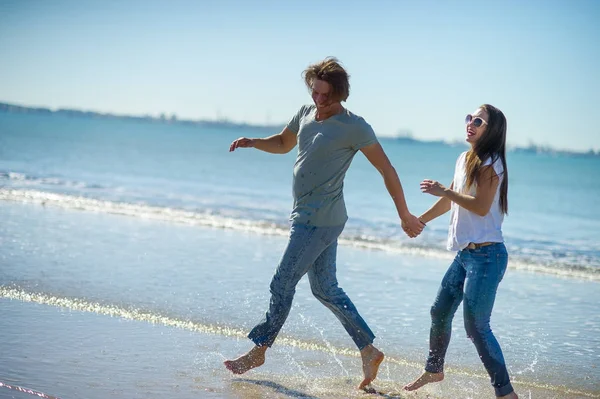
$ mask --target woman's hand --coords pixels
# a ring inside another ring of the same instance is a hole
[[[444,197],[446,192],[446,187],[437,181],[433,180],[425,179],[420,184],[421,191],[438,197]]]

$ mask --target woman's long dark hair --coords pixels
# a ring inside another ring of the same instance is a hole
[[[497,108],[488,104],[484,104],[479,107],[487,112],[489,116],[487,123],[487,129],[468,152],[466,158],[466,175],[467,177],[466,186],[469,187],[476,181],[478,185],[483,183],[478,178],[482,163],[490,159],[492,164],[500,158],[503,168],[503,178],[500,187],[500,209],[503,214],[508,214],[508,201],[507,197],[508,189],[508,172],[506,160],[506,140],[507,122],[503,113]]]

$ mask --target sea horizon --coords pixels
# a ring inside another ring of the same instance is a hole
[[[280,130],[284,127],[286,122],[267,124],[259,124],[232,120],[226,117],[215,119],[180,119],[174,114],[161,113],[157,116],[149,114],[136,115],[132,114],[123,114],[111,112],[104,112],[66,107],[49,108],[44,106],[26,105],[0,101],[0,112],[9,113],[51,114],[85,118],[100,118],[142,121],[153,123],[192,125],[203,127],[209,127],[235,129],[246,129],[263,130],[271,132]],[[576,149],[560,148],[551,145],[534,143],[532,140],[528,145],[517,145],[507,142],[507,151],[546,154],[600,157],[600,147],[577,150]],[[398,140],[409,143],[439,144],[454,147],[468,145],[462,140],[424,139],[413,136],[412,131],[400,128],[397,134],[391,135],[377,135],[380,140]]]

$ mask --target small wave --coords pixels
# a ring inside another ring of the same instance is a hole
[[[267,235],[285,236],[289,235],[289,225],[285,224],[262,220],[254,220],[222,215],[215,211],[194,211],[168,207],[154,206],[143,203],[137,203],[117,202],[72,195],[32,190],[0,188],[0,200],[36,204],[46,206],[54,206],[67,209],[106,213],[214,228],[235,230]],[[347,228],[345,233],[340,237],[340,244],[361,248],[445,259],[449,259],[454,255],[440,247],[433,247],[431,243],[419,244],[402,242],[387,238],[357,234],[353,234],[351,229]],[[524,257],[512,256],[509,265],[512,268],[538,273],[551,274],[563,277],[600,281],[600,269],[594,266],[544,263],[540,262],[538,257],[536,262]]]
[[[157,220],[181,223],[210,227],[232,229],[274,235],[288,235],[288,225],[226,217],[207,212],[197,212],[167,207],[151,206],[151,205],[109,201],[94,199],[86,197],[31,190],[12,189],[0,188],[0,200],[37,204],[45,206],[54,206],[69,209],[106,213]]]
[[[204,323],[179,318],[137,308],[92,302],[78,298],[61,297],[43,293],[29,292],[15,286],[6,286],[0,285],[0,298],[3,298],[58,307],[79,311],[144,322],[196,332],[235,338],[246,338],[247,331],[228,326]],[[323,345],[318,343],[300,340],[290,337],[282,336],[277,339],[278,344],[295,347],[299,349],[325,352],[357,357],[361,354],[354,350]],[[421,367],[416,363],[402,362],[403,364]]]
[[[88,184],[84,182],[71,180],[66,180],[58,177],[44,176],[33,176],[22,173],[14,172],[0,171],[0,179],[4,179],[16,184],[31,186],[39,185],[60,186],[69,188],[86,189],[105,189],[105,186],[98,184]]]
[[[21,392],[34,396],[40,397],[46,399],[60,399],[60,398],[53,396],[37,391],[27,388],[15,385],[11,385],[4,383],[0,380],[0,388],[4,388],[16,391]]]
[[[16,287],[0,286],[0,297],[16,300],[65,308],[78,311],[100,314],[108,316],[157,324],[210,334],[216,334],[231,337],[245,337],[245,333],[238,329],[222,326],[203,324],[162,315],[134,308],[128,308],[88,301],[83,299],[54,296],[42,293],[28,292]]]

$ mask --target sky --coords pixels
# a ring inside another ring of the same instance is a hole
[[[351,75],[351,94],[344,106],[370,123],[380,137],[409,134],[423,140],[464,141],[464,117],[485,102],[500,108],[508,118],[508,145],[524,146],[532,143],[575,151],[600,150],[600,124],[595,119],[600,107],[600,1],[591,0],[389,1],[326,1],[208,0],[188,1],[88,0],[84,1],[0,0],[0,102],[53,108],[71,108],[101,112],[137,115],[175,115],[180,119],[205,120],[225,119],[255,124],[285,124],[302,105],[312,101],[300,74],[308,65],[331,55],[338,58]]]

